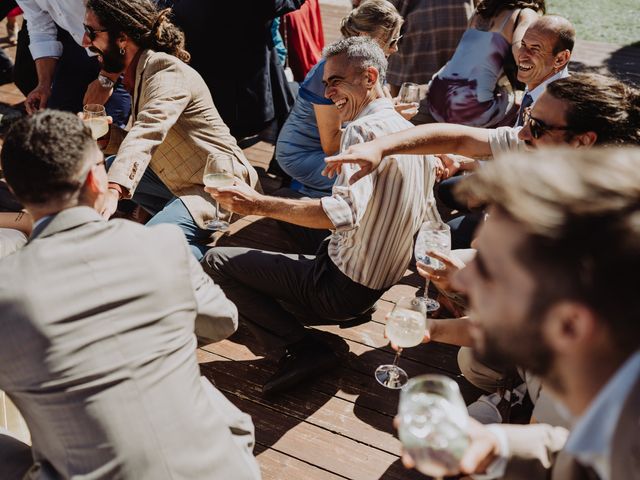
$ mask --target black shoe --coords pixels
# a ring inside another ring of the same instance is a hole
[[[289,347],[284,355],[279,362],[278,369],[274,374],[264,385],[262,390],[264,394],[272,394],[281,392],[288,389],[309,378],[334,368],[339,365],[339,358],[333,350],[328,346],[319,342],[313,342],[305,341]]]

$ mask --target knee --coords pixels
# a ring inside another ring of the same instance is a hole
[[[225,248],[214,247],[207,252],[201,260],[201,264],[206,273],[213,279],[216,284],[222,284],[228,277],[225,272],[226,268],[224,267],[228,264],[229,256],[224,252]]]
[[[468,347],[463,347],[459,349],[457,360],[461,372],[468,381],[476,387],[489,392],[495,392],[502,383],[504,379],[504,373],[492,369],[476,359],[473,354],[472,349]]]

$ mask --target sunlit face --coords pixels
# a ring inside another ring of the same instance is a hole
[[[532,134],[532,125],[527,121],[519,133],[519,138],[525,142],[530,148],[537,148],[547,146],[571,145],[571,132],[567,130],[566,114],[568,108],[566,102],[555,98],[545,91],[540,96],[535,103],[531,111],[531,119],[541,125],[548,127],[536,140]]]
[[[325,89],[325,97],[333,101],[337,108],[341,123],[354,120],[364,108],[372,99],[370,93],[377,79],[369,78],[373,75],[369,70],[362,71],[348,62],[344,53],[327,59],[324,69],[323,82]]]
[[[557,39],[556,35],[548,30],[536,28],[535,24],[528,28],[521,42],[521,48],[519,49],[517,61],[518,67],[518,72],[517,76],[518,80],[526,84],[529,90],[533,90],[545,80],[555,74],[559,69],[553,50]]]
[[[488,219],[481,227],[474,244],[477,249],[477,256],[453,278],[453,287],[468,295],[470,306],[471,335],[474,343],[474,352],[480,360],[497,365],[526,367],[540,374],[546,373],[553,359],[553,355],[544,337],[543,328],[544,319],[530,317],[536,298],[536,282],[531,272],[522,263],[516,254],[525,241],[526,235],[518,224],[495,209],[489,209]]]
[[[119,52],[119,48],[116,44],[115,40],[110,38],[109,34],[100,23],[98,18],[92,10],[87,9],[84,22],[85,26],[85,32],[82,42],[82,46],[97,54],[101,66],[106,72],[113,73],[119,73],[125,70],[125,59]]]

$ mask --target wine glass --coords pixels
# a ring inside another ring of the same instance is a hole
[[[415,242],[415,256],[416,260],[436,269],[444,268],[444,264],[435,258],[428,256],[426,252],[433,251],[445,255],[449,255],[451,250],[451,239],[450,228],[446,223],[439,221],[426,221],[421,226]],[[438,301],[428,297],[428,291],[430,282],[428,278],[426,280],[424,294],[421,299],[425,303],[427,312],[431,312],[436,310],[441,307]]]
[[[203,177],[203,182],[205,186],[215,189],[234,185],[234,156],[224,153],[213,153],[208,155]],[[219,206],[218,201],[214,199],[216,208],[215,218],[204,225],[209,230],[224,231],[229,228],[229,223],[219,218]]]
[[[88,104],[83,107],[83,119],[91,131],[92,137],[97,140],[107,134],[109,130],[109,124],[104,106],[100,104]]]
[[[412,378],[402,390],[399,405],[399,437],[404,449],[415,462],[417,470],[424,474],[440,479],[446,475],[452,475],[459,472],[459,464],[469,445],[469,439],[467,434],[468,422],[468,412],[457,383],[449,377],[435,374],[428,374]]]
[[[375,378],[382,385],[391,389],[398,389],[405,385],[408,379],[407,373],[397,365],[402,349],[418,345],[423,341],[426,330],[426,312],[420,299],[413,297],[401,297],[396,303],[392,311],[387,317],[387,322],[385,328],[385,334],[388,339],[399,347],[392,364],[380,365],[375,372]]]
[[[399,92],[400,102],[403,103],[420,103],[420,85],[410,82],[404,82],[401,87]]]

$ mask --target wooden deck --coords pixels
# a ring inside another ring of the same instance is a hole
[[[324,480],[343,479],[401,479],[425,478],[403,468],[398,458],[400,446],[391,424],[397,409],[398,393],[379,386],[372,375],[376,366],[393,361],[393,354],[383,336],[385,314],[392,308],[393,301],[402,295],[413,295],[422,282],[413,270],[408,270],[403,280],[388,291],[378,303],[378,308],[370,322],[344,329],[335,326],[317,327],[342,354],[343,361],[340,368],[274,398],[263,398],[260,387],[275,369],[274,363],[266,358],[252,337],[242,328],[230,339],[215,344],[201,345],[197,352],[202,372],[242,410],[252,415],[256,430],[256,454],[265,480],[294,479]],[[434,343],[405,350],[399,363],[411,376],[432,372],[441,373],[454,377],[459,383],[466,400],[471,402],[480,393],[460,375],[455,359],[457,348]],[[233,224],[230,235],[218,239],[219,245],[238,245],[263,249],[285,251],[289,248],[288,240],[275,221],[248,216]],[[636,46],[621,50],[614,46],[582,42],[576,48],[575,59],[586,68],[615,68],[632,79],[638,79],[640,51]],[[337,24],[349,8],[334,2],[322,4],[326,43],[339,38]],[[246,149],[245,153],[255,166],[265,170],[273,153],[273,144],[262,141]],[[0,86],[0,106],[18,106],[24,98],[13,85]],[[266,192],[272,191],[279,186],[278,179],[263,174],[261,179]],[[12,55],[14,48],[7,48]]]

